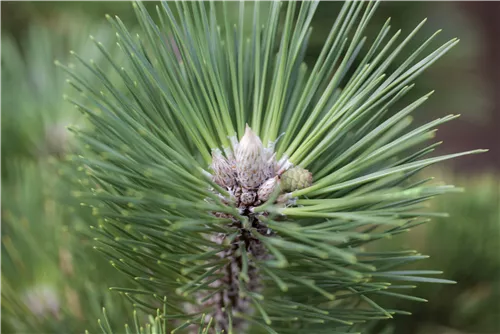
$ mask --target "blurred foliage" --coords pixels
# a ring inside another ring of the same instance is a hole
[[[55,31],[43,25],[33,25],[28,28],[28,33],[20,42],[7,32],[2,35],[2,126],[2,179],[12,170],[6,165],[14,160],[43,160],[49,156],[61,157],[70,149],[70,145],[66,125],[83,123],[82,117],[63,99],[63,94],[76,95],[65,81],[66,75],[53,64],[56,59],[66,61],[70,55],[69,50],[76,49],[85,57],[100,63],[103,57],[91,43],[88,36],[90,31],[104,42],[109,40],[112,35],[100,26],[84,24],[82,18],[68,18],[60,21],[60,29]]]
[[[33,25],[24,39],[18,42],[9,35],[2,35],[2,316],[2,333],[81,333],[87,328],[96,331],[100,328],[95,320],[101,315],[101,308],[105,306],[109,308],[113,317],[121,323],[129,315],[128,302],[116,294],[112,294],[107,290],[112,284],[121,282],[124,278],[93,249],[88,235],[91,212],[68,194],[73,190],[64,173],[65,165],[63,158],[71,149],[71,140],[66,131],[66,125],[71,123],[84,124],[84,120],[61,98],[68,88],[63,75],[54,64],[55,59],[67,59],[68,51],[73,48],[91,59],[95,51],[88,47],[88,31],[82,28],[81,22],[76,18],[65,22],[57,33],[42,25]],[[97,26],[93,26],[92,31],[104,41],[109,36]]]
[[[67,197],[63,198],[69,191],[52,166],[43,163],[25,162],[11,166],[16,169],[2,185],[2,333],[81,333],[85,328],[98,329],[96,320],[100,315],[102,306],[108,307],[112,312],[113,318],[121,322],[129,311],[123,298],[108,291],[108,287],[123,280],[118,272],[103,260],[102,256],[92,249],[91,239],[86,236],[88,229],[89,212]]]
[[[457,285],[422,284],[413,291],[416,296],[429,300],[429,303],[418,303],[411,301],[397,300],[394,306],[411,312],[412,316],[400,316],[391,321],[377,324],[373,333],[382,333],[389,328],[396,334],[486,333],[491,334],[500,332],[500,323],[497,318],[500,313],[500,260],[498,249],[500,238],[500,181],[495,174],[467,178],[458,176],[451,180],[449,172],[444,172],[441,178],[465,188],[465,193],[450,195],[434,199],[432,203],[433,211],[450,212],[450,218],[436,218],[431,222],[393,240],[383,244],[384,248],[401,247],[407,249],[419,249],[422,253],[431,256],[428,260],[421,261],[404,269],[417,270],[427,268],[444,270],[444,278],[456,281]],[[435,171],[433,175],[439,174]]]

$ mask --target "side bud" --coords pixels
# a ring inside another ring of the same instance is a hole
[[[254,203],[256,199],[256,192],[254,191],[243,191],[240,198],[242,204],[248,206],[254,204]]]
[[[258,195],[258,199],[263,202],[267,201],[273,192],[279,187],[280,187],[280,181],[278,177],[276,176],[277,177],[270,178],[259,187],[257,195]]]
[[[222,154],[220,150],[214,150],[212,153],[212,162],[211,167],[213,171],[213,180],[219,185],[223,187],[230,188],[234,187],[236,184],[236,179],[234,171],[229,162],[225,158]]]
[[[289,192],[301,189],[308,187],[312,185],[312,173],[305,169],[300,167],[293,167],[285,172],[281,177],[282,185],[283,190]]]
[[[241,139],[236,152],[236,167],[238,182],[243,188],[250,189],[258,188],[265,180],[269,169],[266,152],[260,139],[247,125],[245,133]]]

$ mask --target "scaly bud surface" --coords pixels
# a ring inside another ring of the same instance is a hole
[[[259,137],[247,125],[245,133],[241,139],[236,152],[236,167],[238,183],[244,188],[249,189],[256,189],[266,180],[266,176],[269,172],[269,168],[264,147]]]
[[[280,181],[278,177],[277,176],[270,179],[269,179],[260,186],[258,190],[258,199],[263,202],[267,201],[272,193],[276,190],[276,188],[280,186]]]
[[[297,166],[290,169],[285,172],[281,177],[283,191],[293,191],[301,189],[308,187],[312,185],[312,174],[306,169]]]
[[[255,191],[244,191],[241,195],[241,201],[244,205],[248,206],[252,205],[255,201],[257,196]]]
[[[217,149],[212,152],[212,162],[211,167],[213,171],[213,180],[219,185],[223,187],[229,188],[233,188],[236,184],[236,177],[235,172],[230,164],[227,160],[222,154],[220,150]]]

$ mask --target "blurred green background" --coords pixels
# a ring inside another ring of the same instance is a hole
[[[92,241],[88,234],[88,224],[96,224],[90,211],[69,194],[77,188],[64,158],[72,148],[65,126],[83,121],[69,104],[62,99],[63,94],[74,94],[65,82],[65,75],[54,66],[54,59],[69,63],[69,50],[75,50],[84,58],[101,62],[102,58],[89,41],[90,33],[105,44],[113,45],[113,32],[108,30],[104,14],[117,14],[130,28],[136,24],[131,5],[127,2],[2,2],[1,6],[2,44],[2,125],[2,333],[82,333],[86,328],[94,333],[100,332],[96,319],[101,317],[101,307],[106,305],[110,321],[120,325],[128,321],[130,306],[125,297],[107,290],[111,286],[118,286],[124,278],[92,249]],[[400,247],[417,250],[431,257],[413,266],[446,271],[444,277],[460,282],[454,286],[424,285],[415,290],[415,295],[430,300],[426,303],[398,300],[394,307],[409,310],[414,315],[372,324],[371,333],[423,334],[500,333],[500,134],[500,45],[499,2],[382,2],[367,34],[376,32],[388,17],[392,18],[393,31],[400,29],[406,34],[424,18],[429,19],[408,51],[438,29],[443,29],[438,43],[459,36],[460,44],[417,79],[417,87],[405,101],[410,101],[432,90],[437,92],[415,115],[417,122],[450,114],[462,114],[461,118],[442,127],[436,138],[443,141],[441,153],[479,148],[491,149],[488,153],[464,158],[425,172],[439,180],[465,188],[467,192],[436,199],[431,205],[437,211],[450,212],[450,218],[438,218],[378,247]],[[322,2],[312,25],[314,29],[307,61],[313,63],[342,3]],[[148,1],[147,6],[153,9],[156,3]]]

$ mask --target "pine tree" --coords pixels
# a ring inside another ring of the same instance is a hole
[[[420,300],[405,291],[414,287],[404,282],[454,283],[445,279],[432,277],[442,272],[434,270],[396,270],[401,266],[426,257],[415,251],[372,251],[371,242],[392,237],[422,224],[435,215],[422,209],[424,200],[456,190],[453,186],[436,185],[416,174],[429,165],[483,150],[428,157],[440,143],[431,143],[437,126],[458,117],[451,115],[411,128],[411,113],[429,99],[431,92],[400,109],[394,106],[412,89],[415,78],[459,42],[455,38],[430,52],[426,50],[439,32],[431,36],[399,63],[395,63],[424,22],[397,44],[401,31],[391,34],[388,19],[364,55],[359,54],[366,42],[363,34],[377,6],[377,2],[346,2],[338,14],[319,57],[311,68],[304,63],[312,18],[319,2],[270,3],[264,19],[259,3],[254,3],[249,23],[249,3],[240,3],[236,23],[231,22],[227,3],[222,3],[222,15],[218,15],[215,2],[162,2],[152,18],[140,2],[133,4],[141,27],[136,34],[129,31],[117,16],[109,19],[125,59],[118,61],[103,43],[95,42],[116,72],[111,78],[94,62],[72,53],[100,83],[92,84],[80,72],[62,65],[81,98],[69,100],[86,116],[89,125],[72,128],[82,147],[71,159],[81,169],[81,184],[90,184],[77,193],[78,199],[92,206],[99,223],[94,228],[98,248],[113,266],[130,277],[130,285],[111,288],[124,294],[137,307],[157,316],[148,328],[150,332],[195,333],[344,333],[363,328],[364,323],[406,313],[374,301],[379,296]],[[102,327],[105,334],[113,331],[105,316]],[[247,22],[251,27],[251,35],[246,35]]]

